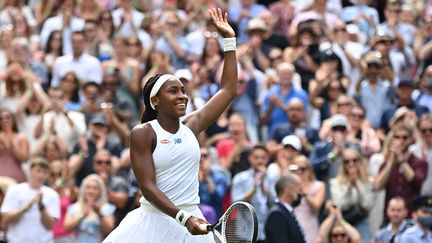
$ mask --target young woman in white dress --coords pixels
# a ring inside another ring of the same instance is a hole
[[[156,75],[149,79],[143,89],[144,103],[146,107],[141,120],[143,124],[137,125],[130,133],[130,153],[132,166],[143,196],[140,201],[141,207],[129,213],[116,229],[105,239],[104,243],[119,242],[138,243],[149,242],[180,243],[178,242],[197,243],[214,242],[213,235],[203,230],[199,226],[207,223],[198,207],[199,202],[198,191],[198,176],[200,156],[200,151],[197,136],[216,120],[228,106],[235,97],[237,92],[237,73],[235,32],[228,23],[227,14],[223,14],[221,10],[211,9],[209,13],[218,31],[224,38],[224,63],[220,90],[200,109],[190,114],[186,120],[182,123],[179,118],[185,114],[188,99],[183,85],[179,79],[170,74]]]

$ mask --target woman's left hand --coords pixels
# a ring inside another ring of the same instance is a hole
[[[228,23],[228,15],[227,13],[223,14],[221,9],[219,7],[218,9],[214,8],[213,9],[209,9],[208,11],[213,21],[213,23],[221,35],[225,38],[235,37],[235,33],[233,29]]]

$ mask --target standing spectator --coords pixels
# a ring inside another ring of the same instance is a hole
[[[374,129],[370,125],[365,119],[366,115],[366,112],[362,106],[355,104],[352,108],[349,116],[350,128],[348,136],[348,140],[354,143],[359,145],[361,151],[364,156],[369,157],[373,154],[379,152],[381,149],[381,144],[378,136]]]
[[[387,132],[388,132],[389,128],[389,124],[392,118],[395,114],[397,109],[401,107],[405,107],[414,112],[418,118],[423,114],[429,111],[427,107],[420,105],[417,101],[412,99],[412,95],[415,87],[415,84],[413,80],[404,80],[406,79],[400,81],[397,87],[396,92],[396,99],[394,103],[387,109],[386,109],[382,115],[380,128]]]
[[[425,243],[432,242],[432,229],[431,231],[432,223],[432,196],[417,196],[412,201],[413,214],[413,218],[415,222],[414,226],[408,229],[402,234],[400,238],[400,242],[412,242]]]
[[[77,2],[76,0],[63,0],[65,1],[58,2],[59,12],[57,15],[49,18],[44,22],[40,33],[41,45],[43,47],[47,46],[47,41],[50,34],[54,31],[61,31],[63,38],[63,52],[66,54],[72,54],[73,44],[71,43],[72,37],[72,32],[82,31],[84,27],[84,20],[80,18],[75,15],[75,10]]]
[[[379,173],[376,178],[375,185],[376,190],[386,189],[385,201],[385,205],[388,205],[389,200],[394,197],[399,196],[406,200],[409,200],[413,197],[420,194],[421,188],[423,183],[426,178],[427,174],[428,165],[426,161],[417,157],[409,151],[409,147],[413,142],[413,130],[403,124],[392,129],[389,134],[386,142],[384,146],[384,162],[380,167]]]
[[[93,159],[93,169],[97,175],[99,175],[105,184],[107,192],[108,200],[112,204],[117,207],[114,215],[116,222],[117,226],[126,215],[128,213],[124,210],[128,199],[128,195],[129,189],[126,181],[121,177],[114,175],[113,162],[111,159],[111,155],[109,151],[104,149],[97,151]]]
[[[288,242],[302,243],[306,242],[304,233],[293,211],[300,203],[302,191],[301,190],[300,179],[295,174],[287,174],[278,179],[275,187],[278,199],[274,206],[271,209],[265,224],[266,242],[271,243],[290,243]]]
[[[71,71],[74,71],[79,79],[82,83],[81,84],[92,81],[96,82],[100,84],[102,81],[102,73],[100,61],[95,57],[88,54],[84,52],[85,46],[85,37],[84,32],[73,32],[71,39],[72,39],[72,54],[68,54],[63,56],[56,59],[53,66],[53,71],[51,83],[51,86],[56,86],[60,85],[60,79],[65,76],[65,74]]]
[[[431,188],[432,182],[432,114],[428,113],[421,116],[417,123],[417,127],[420,133],[420,139],[417,139],[417,142],[410,147],[410,151],[412,151],[415,156],[424,160],[428,162],[428,172],[425,180],[423,183],[421,191],[421,195],[432,195],[432,186]]]
[[[389,224],[382,228],[377,231],[371,243],[383,243],[400,242],[399,239],[400,235],[407,229],[412,226],[412,223],[406,219],[408,212],[406,202],[403,198],[399,197],[395,197],[390,199],[386,211],[387,216],[389,220]]]
[[[60,160],[66,158],[68,153],[68,148],[64,141],[59,137],[55,135],[51,134],[44,137],[45,138],[39,140],[34,149],[33,154],[34,156],[38,156],[42,157],[47,160],[48,164],[56,160]]]
[[[20,97],[24,95],[26,91],[27,91],[31,88],[26,86],[28,82],[25,81],[30,78],[30,73],[24,70],[20,64],[16,63],[12,63],[7,67],[6,74],[3,81],[0,84],[0,108],[7,108],[12,111],[16,111]]]
[[[52,229],[55,243],[70,243],[74,242],[74,232],[72,231],[65,230],[64,226],[64,222],[67,210],[67,209],[76,199],[78,190],[68,174],[67,173],[66,160],[54,160],[50,162],[50,176],[48,182],[49,187],[53,189],[58,193],[60,201],[60,217],[54,225]]]
[[[292,20],[294,17],[294,7],[292,2],[291,1],[283,0],[278,0],[280,1],[275,1],[271,4],[269,6],[269,10],[276,19],[276,23],[275,30],[281,32],[279,33],[287,34]]]
[[[208,147],[201,147],[200,171],[199,172],[199,189],[200,203],[210,206],[215,210],[218,219],[223,213],[222,208],[222,203],[223,199],[227,192],[228,187],[230,178],[228,178],[226,173],[221,169],[216,166],[212,166],[211,161],[210,152]]]
[[[245,43],[245,42],[249,41],[249,36],[245,33],[247,28],[249,19],[257,17],[264,11],[266,10],[265,6],[255,3],[255,0],[240,0],[240,6],[236,7],[232,7],[228,9],[228,14],[233,21],[237,25],[238,40],[237,40],[239,44]]]
[[[99,243],[114,229],[114,219],[113,214],[116,207],[108,203],[106,186],[102,179],[97,175],[91,174],[83,180],[79,190],[79,195],[76,203],[72,204],[67,211],[64,223],[64,228],[67,230],[75,230],[76,234],[76,243]]]
[[[359,152],[354,149],[345,149],[342,154],[343,165],[340,167],[338,175],[334,178],[330,179],[330,187],[331,197],[335,205],[341,208],[345,219],[358,230],[362,237],[362,243],[369,243],[371,236],[370,228],[368,218],[368,214],[373,206],[375,196],[373,190],[373,183],[369,178],[365,164]]]
[[[111,159],[114,161],[118,159],[120,156],[122,148],[121,144],[114,142],[108,141],[108,133],[109,129],[107,119],[101,114],[99,113],[94,115],[91,119],[89,123],[89,131],[90,137],[86,138],[81,136],[79,143],[74,146],[73,150],[72,155],[69,161],[69,167],[71,176],[75,176],[75,181],[77,185],[80,185],[83,179],[89,174],[94,173],[93,166],[93,162],[95,154],[100,150],[105,149],[109,151],[112,155]]]
[[[89,20],[96,20],[100,13],[104,8],[102,1],[98,0],[86,0],[88,1],[83,1],[79,2],[79,5],[77,9],[78,15],[78,16],[86,21]]]
[[[68,146],[68,151],[71,151],[73,147],[78,141],[79,137],[85,133],[86,129],[85,119],[84,115],[79,112],[75,111],[69,111],[65,109],[64,95],[63,91],[59,88],[51,88],[49,91],[49,97],[52,101],[49,110],[45,113],[41,114],[40,119],[36,126],[35,133],[35,137],[38,138],[42,137],[43,135],[47,135],[51,134],[58,135]]]
[[[37,24],[37,29],[41,29],[42,28],[44,23],[47,19],[52,17],[56,15],[59,10],[57,4],[58,6],[58,4],[57,0],[40,0],[42,1],[37,1],[37,2],[34,8],[34,11]]]
[[[268,150],[263,145],[255,145],[251,150],[248,159],[252,168],[245,171],[241,172],[234,176],[232,184],[232,191],[231,196],[233,202],[238,201],[245,201],[251,203],[256,210],[258,223],[258,241],[265,242],[266,237],[264,230],[264,225],[268,214],[269,192],[272,178],[269,178],[266,173],[269,156]]]
[[[80,88],[80,81],[76,75],[73,71],[66,73],[64,77],[61,78],[60,88],[63,92],[63,101],[65,106],[65,110],[70,111],[77,111],[81,108],[80,95],[79,96]]]
[[[300,224],[305,233],[305,239],[307,243],[315,243],[318,235],[319,225],[318,219],[320,210],[323,205],[325,197],[325,185],[323,182],[316,180],[313,172],[313,168],[309,159],[305,155],[300,155],[294,159],[294,164],[298,167],[295,167],[295,173],[299,176],[300,180],[303,197],[302,197],[300,205],[294,209],[294,213]]]
[[[268,127],[268,134],[272,134],[276,126],[284,123],[289,122],[286,112],[287,105],[291,99],[296,97],[302,100],[304,105],[308,103],[308,96],[306,92],[293,86],[292,79],[295,72],[294,66],[289,63],[285,62],[278,65],[277,70],[280,81],[278,85],[273,86],[267,93],[264,98],[262,102],[261,109],[261,117],[262,123]],[[304,110],[307,110],[306,106]]]
[[[228,130],[229,132],[229,137],[219,140],[216,144],[217,153],[220,160],[219,162],[222,167],[230,171],[233,177],[236,174],[242,171],[249,169],[250,166],[247,157],[249,153],[252,146],[252,142],[248,138],[246,130],[246,123],[243,117],[237,113],[233,113],[229,118]]]
[[[140,26],[143,19],[144,19],[145,15],[134,8],[133,3],[132,5],[132,0],[119,0],[119,7],[112,12],[113,22],[120,36],[124,37],[128,37],[136,33]]]
[[[12,178],[18,182],[24,182],[26,178],[23,170],[21,165],[28,160],[30,151],[29,150],[28,140],[24,134],[18,132],[17,125],[14,118],[13,113],[8,110],[0,108],[0,160],[1,168],[0,176],[7,176]]]
[[[314,144],[319,141],[318,131],[307,124],[307,114],[306,114],[304,101],[298,98],[293,98],[288,102],[286,112],[290,123],[279,124],[274,130],[273,134],[270,134],[270,139],[266,145],[272,155],[276,151],[282,147],[281,144],[283,138],[288,135],[295,135],[300,138],[303,150],[307,154],[309,154]]]
[[[385,110],[391,103],[391,99],[393,98],[394,92],[390,82],[393,80],[387,80],[383,73],[385,68],[389,67],[384,66],[381,53],[376,51],[371,51],[365,55],[364,60],[365,64],[363,64],[363,72],[356,87],[357,96],[361,105],[365,108],[368,122],[370,123],[373,128],[379,128],[381,117]]]
[[[347,137],[349,126],[348,120],[345,116],[340,114],[335,114],[337,115],[332,116],[330,123],[331,132],[330,133],[329,138],[321,142],[315,144],[310,155],[310,159],[314,168],[315,174],[319,180],[323,181],[327,184],[330,179],[335,177],[338,173],[339,169],[342,164],[341,160],[343,151],[345,148],[352,147],[357,148],[357,145],[348,142]]]
[[[9,187],[1,208],[2,218],[2,223],[8,226],[7,238],[9,243],[19,243],[23,242],[36,243],[49,243],[53,242],[52,228],[56,221],[60,216],[60,203],[58,194],[52,189],[44,185],[49,176],[49,166],[47,161],[42,158],[35,157],[31,159],[28,181]]]
[[[44,57],[43,61],[47,68],[47,74],[49,79],[49,85],[50,84],[52,77],[52,71],[56,58],[59,57],[63,56],[63,40],[62,33],[59,31],[54,31],[50,33],[50,34],[47,41],[47,44],[44,49]],[[45,89],[48,89],[48,85]]]
[[[369,0],[359,0],[354,2],[353,1],[354,5],[345,7],[342,10],[339,16],[343,22],[352,22],[357,25],[361,32],[365,34],[368,40],[372,36],[376,25],[380,22],[378,12],[375,8],[368,6],[370,2]]]

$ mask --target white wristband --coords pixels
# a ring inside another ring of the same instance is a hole
[[[186,222],[192,215],[186,211],[184,210],[179,210],[178,213],[177,213],[175,218],[178,223],[184,226],[185,226]]]
[[[231,51],[235,51],[236,49],[236,38],[234,37],[230,37],[232,38],[223,38],[223,46],[224,52]]]

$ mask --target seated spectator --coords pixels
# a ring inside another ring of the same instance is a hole
[[[415,91],[413,96],[414,96],[418,104],[428,107],[429,111],[432,112],[432,65],[429,65],[426,69],[424,74],[423,75],[423,76],[419,82],[419,86],[418,90]]]
[[[8,228],[7,235],[8,242],[12,243],[17,242],[39,242],[48,243],[53,242],[52,228],[55,223],[60,217],[60,204],[59,195],[52,189],[44,185],[49,176],[50,169],[47,161],[42,158],[35,157],[30,160],[30,168],[27,181],[10,187],[7,191],[1,208],[2,220],[2,224]]]
[[[128,185],[124,178],[114,175],[113,165],[112,164],[111,155],[109,151],[102,149],[103,150],[98,150],[93,159],[93,169],[97,175],[99,175],[104,182],[106,186],[107,194],[108,198],[108,202],[112,203],[116,208],[114,215],[116,222],[116,226],[126,216],[127,212],[124,210],[128,199],[128,195],[129,191]]]
[[[34,149],[33,155],[35,156],[39,156],[45,158],[49,163],[53,161],[66,158],[68,154],[68,148],[65,142],[59,137],[55,135],[49,135],[51,136],[47,136],[39,141],[36,145]]]
[[[320,226],[318,237],[316,243],[359,243],[363,241],[360,234],[355,228],[345,221],[342,215],[341,209],[336,205],[329,201],[328,200],[325,207],[329,214],[327,218],[323,222]]]
[[[295,167],[291,167],[291,170],[299,176],[303,195],[300,205],[294,208],[294,213],[299,223],[303,230],[305,237],[307,243],[315,243],[318,235],[319,224],[318,219],[319,214],[320,210],[323,205],[325,197],[325,185],[323,182],[316,180],[313,172],[313,168],[308,158],[304,155],[300,155],[294,159],[294,163]]]
[[[390,199],[388,205],[386,209],[386,213],[389,220],[388,225],[378,230],[375,235],[371,243],[384,243],[399,242],[400,235],[407,229],[413,225],[412,221],[406,220],[408,212],[406,202],[403,198],[399,197],[395,197]]]
[[[4,78],[0,84],[0,108],[7,108],[12,111],[15,112],[17,108],[19,100],[30,88],[27,84],[27,79],[30,79],[31,75],[28,71],[24,71],[24,69],[17,63],[11,63],[7,68],[6,73]]]
[[[76,243],[100,243],[113,229],[115,220],[113,214],[116,207],[108,203],[106,186],[102,179],[98,175],[92,174],[89,175],[83,180],[79,190],[79,195],[76,203],[72,204],[68,209],[65,217],[64,226],[65,230],[74,230],[76,233]]]
[[[220,169],[215,166],[212,166],[211,161],[210,152],[207,147],[201,147],[200,171],[199,172],[199,189],[200,203],[208,206],[212,207],[215,212],[216,219],[220,217],[223,213],[222,209],[222,205],[225,194],[226,195],[229,184],[230,178],[227,177],[227,174]],[[205,219],[209,220],[208,218]]]
[[[120,36],[124,37],[128,37],[137,31],[145,15],[137,10],[133,5],[131,1],[127,0],[121,0],[118,7],[112,13],[112,20]]]
[[[297,98],[294,98],[288,102],[286,111],[288,118],[290,122],[279,125],[275,128],[273,134],[270,134],[270,140],[266,143],[266,147],[268,148],[272,155],[282,147],[282,139],[288,135],[295,135],[300,139],[302,146],[302,150],[305,154],[309,154],[314,144],[319,141],[318,131],[307,124],[307,115],[305,110],[305,106],[302,100]]]
[[[347,221],[358,230],[362,237],[362,242],[369,243],[371,236],[370,228],[368,218],[369,211],[372,209],[375,199],[375,195],[373,191],[373,183],[369,178],[365,164],[360,154],[357,150],[350,148],[342,150],[342,158],[343,164],[340,168],[338,175],[334,178],[330,179],[330,187],[331,197],[335,205],[336,205],[341,209],[345,219]]]
[[[0,172],[0,176],[7,176],[12,178],[20,183],[25,181],[26,179],[24,172],[22,168],[22,164],[28,160],[30,153],[28,141],[27,137],[22,133],[18,131],[16,122],[12,112],[6,109],[0,109],[0,164],[1,168]]]
[[[413,220],[415,221],[415,225],[411,227],[404,231],[404,233],[400,237],[400,242],[432,242],[432,229],[431,231],[432,223],[432,196],[417,196],[412,201]]]
[[[65,103],[65,109],[69,111],[79,111],[81,107],[80,94],[79,96],[81,82],[73,71],[66,73],[64,77],[61,78],[60,88],[63,92],[63,99]]]
[[[232,188],[231,197],[233,202],[240,201],[245,201],[251,203],[256,210],[258,223],[258,240],[263,241],[265,240],[264,226],[268,212],[268,203],[271,203],[269,196],[273,178],[269,178],[266,172],[267,170],[267,165],[269,158],[269,154],[265,146],[259,145],[255,145],[251,150],[248,156],[248,159],[251,167],[247,170],[241,172],[234,176],[232,184]]]
[[[413,129],[405,125],[401,125],[392,129],[389,134],[385,143],[383,151],[384,155],[384,163],[381,164],[375,183],[375,190],[386,189],[385,201],[385,205],[388,205],[389,200],[394,197],[399,196],[408,201],[413,197],[419,195],[424,181],[426,179],[428,166],[426,161],[417,157],[409,151],[409,147],[413,142]],[[410,211],[407,216],[410,217]]]
[[[356,102],[354,100],[351,96],[344,94],[340,94],[342,95],[339,95],[336,101],[336,109],[334,114],[333,115],[337,114],[341,114],[348,118],[349,118],[351,113],[352,109]],[[319,129],[319,137],[322,139],[328,139],[330,130],[331,118],[330,116],[330,118],[323,121]]]
[[[102,92],[102,90],[101,85],[95,82],[87,82],[81,87],[82,93],[82,103],[81,107],[80,112],[84,114],[86,119],[86,123],[88,123],[94,114],[100,112],[101,110],[100,103]]]

